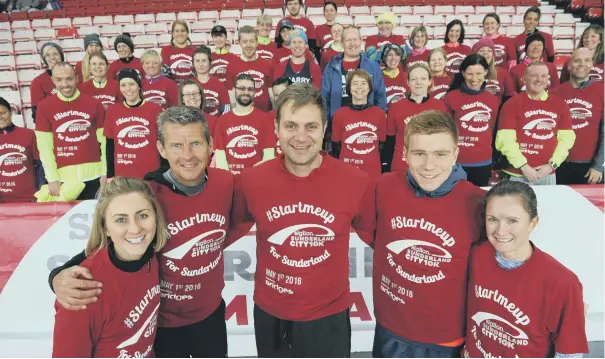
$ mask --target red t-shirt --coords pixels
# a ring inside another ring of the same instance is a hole
[[[158,256],[162,291],[162,301],[158,323],[159,327],[181,327],[193,324],[205,319],[218,308],[222,300],[222,291],[224,287],[224,268],[223,251],[225,247],[225,236],[229,225],[234,183],[233,176],[227,171],[214,168],[207,168],[208,179],[204,189],[199,195],[186,196],[175,193],[167,186],[152,182],[150,184],[162,208],[171,209],[165,211],[167,227],[171,237]]]
[[[234,82],[237,76],[242,73],[246,73],[252,76],[255,81],[256,92],[254,98],[254,106],[264,112],[268,111],[271,107],[271,104],[269,94],[269,89],[272,85],[273,79],[272,77],[273,73],[272,63],[257,56],[256,60],[250,61],[245,61],[238,57],[233,58],[229,63],[226,70],[226,88],[231,91],[234,87]]]
[[[172,80],[161,75],[160,75],[158,79],[153,79],[152,83],[150,83],[145,79],[143,82],[143,98],[147,101],[157,104],[165,110],[170,107],[179,105],[179,92],[177,84]]]
[[[226,73],[227,67],[231,61],[239,57],[231,53],[219,54],[213,51],[212,58],[210,74],[216,78],[221,82],[226,84]]]
[[[347,106],[337,110],[333,118],[332,127],[332,141],[341,143],[340,159],[364,171],[373,179],[378,178],[381,174],[381,166],[379,148],[379,142],[386,142],[386,116],[383,110],[376,106],[371,106],[362,111],[355,111]]]
[[[498,126],[499,130],[515,130],[518,144],[529,165],[533,167],[548,164],[558,142],[556,133],[560,130],[572,130],[571,114],[568,105],[559,97],[549,93],[548,101],[532,100],[525,94],[520,94],[511,98],[502,106],[499,117]],[[512,173],[521,174],[520,170],[511,167],[506,170]]]
[[[257,54],[262,58],[271,62],[273,61],[274,56],[274,52],[276,49],[276,43],[272,42],[271,41],[268,45],[258,44],[257,50]]]
[[[208,82],[202,83],[196,78],[195,80],[202,86],[204,95],[205,104],[204,109],[204,113],[210,114],[214,116],[221,116],[220,107],[226,105],[230,105],[230,100],[229,95],[227,89],[224,84],[214,77],[211,76]]]
[[[14,130],[6,134],[0,134],[0,203],[15,202],[31,202],[34,198],[34,194],[36,191],[36,178],[34,166],[34,160],[39,160],[39,154],[37,148],[35,134],[33,130],[27,129],[20,127],[15,127]]]
[[[98,297],[98,301],[87,305],[87,309],[77,311],[65,309],[60,303],[54,303],[56,308],[52,357],[97,357],[101,358],[114,357],[154,357],[153,344],[155,338],[160,304],[160,285],[157,260],[154,255],[148,264],[135,272],[126,272],[119,269],[111,262],[107,247],[91,255],[80,265],[89,269],[95,279],[103,283],[103,294]]]
[[[496,66],[501,67],[507,70],[509,69],[508,61],[517,61],[516,49],[512,39],[507,37],[503,35],[501,35],[496,38],[492,40],[494,44],[495,52],[495,62]]]
[[[404,59],[404,68],[406,72],[407,72],[410,67],[417,63],[419,63],[423,62],[428,65],[428,61],[430,53],[430,51],[429,50],[425,50],[422,54],[418,55],[410,55]]]
[[[514,269],[503,269],[497,264],[495,248],[487,241],[473,248],[470,262],[469,277],[466,344],[463,356],[468,357],[518,357],[522,358],[539,357],[552,357],[554,352],[562,354],[588,353],[588,345],[585,330],[585,318],[581,284],[576,275],[548,254],[533,246],[534,252],[524,264]]]
[[[182,81],[186,79],[193,79],[193,53],[195,50],[195,46],[187,46],[183,48],[178,48],[171,45],[161,47],[161,54],[163,63],[169,66],[172,77],[175,81]]]
[[[386,89],[386,96],[388,109],[390,109],[391,105],[406,98],[407,94],[409,91],[407,80],[408,74],[400,71],[398,75],[394,78],[390,77],[383,73],[383,77]]]
[[[82,84],[84,81],[84,79],[82,67],[82,61],[78,61],[75,66],[75,68],[78,78],[78,84]]]
[[[323,51],[327,50],[330,47],[333,42],[333,40],[331,36],[331,26],[327,24],[318,25],[315,29],[317,40],[316,38],[317,46]]]
[[[470,47],[466,45],[460,45],[456,47],[447,46],[443,46],[443,49],[447,52],[446,65],[446,70],[452,77],[459,72],[459,68],[463,60],[472,52]]]
[[[388,112],[387,121],[387,136],[396,136],[393,158],[391,165],[391,172],[405,171],[408,167],[404,153],[404,137],[406,125],[411,119],[415,115],[428,110],[436,110],[448,113],[448,111],[443,101],[430,97],[427,102],[419,103],[414,102],[407,99],[393,104]]]
[[[323,71],[328,64],[329,64],[333,57],[337,55],[342,53],[343,52],[338,52],[333,49],[329,47],[322,53],[320,61],[320,67],[323,74]]]
[[[44,71],[33,80],[30,87],[31,95],[31,102],[32,106],[37,106],[39,103],[41,101],[48,96],[56,94],[58,91],[53,83],[52,78],[48,71]]]
[[[434,98],[440,100],[444,97],[450,87],[451,79],[450,75],[446,75],[448,76],[443,76],[433,77],[433,86],[429,90],[429,95]]]
[[[343,59],[342,64],[342,66],[347,73],[355,70],[355,69],[359,68],[360,64],[360,60],[351,61],[347,61]]]
[[[515,66],[510,70],[510,74],[517,93],[525,91],[526,87],[523,78],[526,69],[529,64],[522,63]],[[560,84],[558,72],[556,66],[552,63],[546,63],[550,76],[547,87],[549,89],[554,88]]]
[[[465,180],[459,181],[450,193],[440,198],[418,197],[409,184],[405,172],[383,174],[380,178],[376,190],[377,223],[373,265],[373,293],[376,322],[399,337],[420,343],[437,344],[449,343],[464,337],[466,322],[467,269],[471,245],[479,239],[483,222],[481,214],[485,192]]]
[[[349,242],[351,227],[366,241],[372,240],[375,223],[374,186],[367,174],[322,152],[322,164],[307,177],[297,177],[286,170],[283,156],[250,169],[237,176],[234,195],[232,220],[234,225],[229,233],[228,242],[245,235],[255,222],[256,226],[257,259],[253,302],[263,310],[280,319],[296,321],[310,321],[345,311],[350,306],[349,269]]]
[[[293,71],[297,74],[301,74],[304,68],[305,63],[300,64],[296,64],[292,63],[292,60],[287,60],[276,65],[275,70],[273,74],[273,79],[276,79],[280,77],[285,75],[286,68],[289,62]],[[309,63],[309,67],[311,78],[311,85],[317,89],[321,89],[322,73],[319,67],[315,61],[311,61],[307,59]],[[303,82],[306,83],[307,78],[299,77],[295,76],[290,79],[295,83]]]
[[[208,123],[209,131],[212,137],[213,135],[214,137],[214,128],[215,128],[219,118],[214,116],[210,114],[204,113],[204,115]]]
[[[603,63],[599,64],[594,64],[590,71],[589,78],[593,81],[602,82],[604,78],[604,64]],[[560,83],[563,83],[569,81],[570,74],[569,69],[570,57],[565,62],[561,71],[560,78]]]
[[[232,112],[228,112],[221,117],[216,126],[213,137],[215,150],[223,150],[225,151],[230,171],[235,174],[239,174],[244,170],[253,166],[263,159],[263,149],[274,148],[274,127],[272,127],[266,113],[265,113],[254,107],[250,114],[243,116],[239,116]]]
[[[291,57],[292,52],[290,48],[284,47],[276,47],[273,52],[273,66],[278,66],[279,64],[287,62]],[[305,53],[305,59],[317,65],[317,61],[313,54],[306,48]]]
[[[371,35],[366,38],[365,46],[366,52],[370,47],[374,47],[377,50],[382,46],[389,44],[395,44],[401,46],[405,43],[405,38],[401,35],[392,34],[392,35],[387,37],[376,35]]]
[[[443,100],[448,109],[448,112],[458,127],[459,135],[459,153],[457,162],[463,165],[474,164],[492,160],[492,148],[493,128],[496,122],[499,106],[498,98],[487,91],[474,95],[466,94],[458,90],[447,93]]]
[[[36,131],[52,133],[54,143],[53,150],[58,169],[66,166],[87,163],[95,163],[100,161],[100,146],[96,134],[97,129],[103,128],[105,112],[103,105],[98,101],[87,95],[81,94],[76,100],[69,102],[62,101],[57,95],[49,96],[39,104],[36,117]]]
[[[523,59],[526,55],[525,48],[525,44],[528,36],[524,29],[523,32],[518,35],[512,39],[514,45],[516,49],[517,59]],[[546,60],[546,57],[551,57],[555,55],[555,51],[554,46],[552,35],[541,31],[537,32],[544,37],[545,43],[545,56],[544,60]]]
[[[117,81],[110,79],[107,82],[104,88],[98,88],[94,85],[94,81],[92,79],[83,83],[78,87],[82,94],[85,94],[91,96],[102,103],[105,109],[114,104],[123,101],[123,96],[121,93],[119,85]]]
[[[311,21],[307,17],[294,18],[288,15],[284,19],[291,21],[295,29],[300,29],[304,31],[307,36],[308,40],[312,40],[316,39],[316,31],[315,27]],[[279,33],[279,22],[278,22],[275,30],[278,35]]]
[[[508,70],[503,67],[496,67],[497,78],[496,80],[486,79],[487,84],[485,89],[498,98],[498,100],[501,104],[503,97],[511,97],[516,94],[512,79],[510,75]]]
[[[163,109],[154,103],[145,101],[138,107],[130,108],[123,103],[119,103],[109,107],[106,112],[104,130],[105,137],[114,140],[114,158],[107,161],[114,161],[115,171],[115,176],[135,177],[141,179],[148,173],[159,168],[160,162],[156,146],[158,137],[157,130],[157,119]]]
[[[144,79],[145,73],[141,65],[140,59],[135,57],[131,62],[127,63],[124,62],[119,59],[111,63],[108,70],[108,78],[117,80],[117,75],[122,69],[129,68],[136,70],[139,75]]]
[[[275,155],[276,157],[282,154],[281,148],[279,142],[278,132],[276,126],[275,128],[276,118],[276,109],[273,109],[268,112],[267,113],[267,118],[274,128],[275,138]]]
[[[572,122],[572,128],[577,136],[574,145],[571,149],[567,158],[568,161],[591,161],[596,153],[598,145],[599,129],[600,123],[603,119],[604,103],[603,105],[604,93],[604,88],[600,82],[596,82],[583,89],[571,87],[570,82],[566,82],[552,91],[552,94],[560,97],[565,100],[570,109]]]

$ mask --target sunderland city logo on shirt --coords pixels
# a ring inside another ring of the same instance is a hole
[[[355,123],[345,126],[345,131],[348,132],[357,131],[344,140],[346,147],[355,154],[360,155],[366,155],[373,152],[376,148],[376,143],[378,140],[377,131],[377,127],[367,122],[360,121]]]
[[[502,90],[500,84],[498,80],[494,80],[488,79],[486,81],[486,90],[490,93],[495,96],[498,96]]]
[[[147,357],[151,354],[153,346],[152,343],[148,345],[144,352],[136,351],[131,354],[127,348],[138,343],[142,337],[147,338],[151,337],[155,331],[157,326],[157,320],[160,303],[158,303],[137,331],[129,338],[117,346],[116,349],[120,350],[119,358],[142,357]],[[158,285],[150,289],[148,289],[143,299],[130,311],[128,316],[124,320],[124,325],[130,329],[134,327],[136,323],[140,320],[145,310],[149,305],[152,299],[160,293],[160,286]]]
[[[86,139],[90,136],[89,130],[92,125],[90,121],[90,114],[72,110],[59,113],[54,116],[54,120],[61,120],[67,117],[75,117],[74,119],[68,120],[57,127],[55,131],[58,138],[63,141],[73,143],[82,141]]]
[[[167,102],[165,95],[166,97],[166,92],[158,90],[146,90],[148,91],[143,91],[143,96],[145,100],[152,102],[161,106],[165,105]]]
[[[459,71],[458,69],[461,63],[464,59],[467,56],[458,52],[454,52],[449,54],[448,53],[447,59],[446,66],[449,70],[449,72],[456,73],[460,72]],[[455,70],[453,69],[451,68],[455,68]]]
[[[10,149],[20,151],[18,152],[10,152],[0,155],[0,175],[8,177],[15,177],[23,173],[28,169],[25,165],[27,161],[27,157],[24,153],[26,149],[22,146],[13,144],[6,143],[1,145],[0,146],[0,151],[6,149]]]
[[[229,127],[226,132],[227,136],[231,136],[234,132],[248,132],[243,134],[239,134],[231,139],[226,146],[229,155],[239,160],[243,160],[251,158],[257,155],[257,151],[256,148],[259,143],[258,138],[259,132],[253,127],[246,125],[240,125],[238,126]]]
[[[524,117],[531,120],[523,127],[524,134],[532,139],[543,140],[548,140],[554,137],[557,126],[556,120],[559,116],[552,112],[539,109],[537,110],[527,111],[524,113]]]
[[[387,96],[387,103],[390,104],[395,103],[401,100],[406,98],[406,90],[404,87],[400,86],[391,86],[386,88],[386,93],[390,95]]]
[[[129,125],[121,129],[116,136],[119,145],[129,149],[137,149],[145,147],[150,143],[148,138],[150,134],[149,125],[150,124],[148,120],[134,116],[129,116],[131,117],[117,119],[116,126],[132,122],[136,124]]]
[[[177,60],[172,63],[170,67],[172,73],[178,76],[182,76],[191,75],[193,66],[192,63],[192,57],[188,55],[184,54],[175,54],[169,57],[171,61],[177,58]]]
[[[581,99],[576,98],[572,98],[565,101],[569,106],[573,122],[572,129],[575,130],[581,129],[589,125],[588,120],[592,118],[593,114],[591,110],[594,106],[590,103]]]

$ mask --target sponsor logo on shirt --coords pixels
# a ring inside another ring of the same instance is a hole
[[[495,64],[497,65],[501,64],[506,53],[505,48],[505,46],[500,44],[494,44],[495,46],[495,60],[496,60]]]
[[[406,98],[406,91],[405,87],[399,86],[390,86],[386,88],[386,93],[390,95],[387,96],[387,103],[390,104],[394,103]]]
[[[426,61],[422,60],[417,60],[415,61],[409,62],[407,65],[407,67],[408,69],[415,65],[415,64],[422,63],[429,65],[428,64]]]
[[[235,132],[244,131],[250,132],[244,134],[238,135],[230,140],[226,147],[229,154],[236,159],[248,159],[257,155],[256,147],[258,146],[258,130],[248,125],[237,126],[229,127],[226,132],[228,136]]]
[[[98,100],[100,100],[106,110],[110,105],[112,105],[115,103],[116,97],[114,96],[103,94],[98,94],[92,97]]]
[[[137,149],[145,147],[149,144],[148,138],[150,134],[150,131],[148,127],[149,121],[140,117],[130,116],[130,117],[118,119],[117,124],[118,126],[125,123],[136,122],[140,124],[130,125],[120,130],[116,137],[119,145],[129,149]]]
[[[461,63],[464,59],[467,56],[458,52],[453,52],[449,54],[448,55],[446,64],[446,68],[447,66],[449,72],[454,73],[455,73],[459,72],[458,68],[459,68]]]
[[[486,90],[490,93],[496,96],[498,96],[502,90],[500,86],[500,84],[498,80],[496,80],[486,79]]]
[[[27,157],[24,153],[26,149],[22,146],[14,144],[5,143],[5,144],[0,145],[0,150],[9,149],[14,149],[20,152],[10,152],[0,155],[0,175],[8,177],[15,177],[23,173],[28,169],[25,165],[27,161]]]
[[[208,109],[215,109],[209,113],[213,115],[218,115],[219,111],[218,109],[220,105],[219,100],[219,96],[217,92],[211,90],[205,89],[204,90],[204,96],[205,108]]]
[[[212,61],[212,67],[210,71],[210,74],[225,74],[226,72],[226,68],[229,63],[230,62],[226,60],[221,58],[222,59],[217,59]]]
[[[376,142],[378,141],[378,137],[376,133],[377,127],[367,122],[359,121],[345,126],[345,131],[350,132],[356,129],[363,129],[361,131],[354,133],[347,138],[346,138],[344,142],[347,148],[355,154],[362,155],[366,155],[373,152],[376,148]],[[365,127],[369,130],[363,130]]]
[[[461,127],[471,132],[478,133],[487,131],[490,127],[490,123],[492,109],[483,103],[478,101],[472,103],[463,105],[461,108],[462,111],[473,110],[471,109],[479,108],[478,110],[474,110],[463,115],[460,119]],[[460,146],[469,147],[473,147],[475,144],[461,139],[459,143]]]
[[[553,138],[555,135],[555,130],[557,126],[556,120],[559,116],[552,112],[539,109],[539,110],[527,111],[523,114],[527,119],[537,116],[546,116],[534,119],[528,122],[523,128],[525,135],[534,139],[541,140],[547,140]]]
[[[85,140],[90,136],[89,129],[91,126],[89,119],[91,115],[76,111],[67,111],[55,115],[55,119],[58,120],[68,116],[77,116],[76,118],[65,122],[57,127],[55,131],[58,138],[66,142],[79,142]]]
[[[598,67],[594,66],[593,67],[589,75],[589,79],[593,80],[594,81],[603,81],[603,76],[604,70]]]
[[[184,76],[192,74],[192,57],[188,55],[180,53],[181,54],[175,54],[169,57],[171,61],[177,58],[177,60],[173,62],[170,66],[171,72],[176,75],[180,76]]]
[[[575,130],[583,128],[589,125],[588,120],[592,118],[593,114],[591,110],[593,106],[592,104],[588,102],[577,98],[567,99],[566,101],[569,106],[573,122],[572,129]]]
[[[273,59],[273,54],[271,51],[263,49],[259,49],[258,48],[257,53],[260,57],[264,59],[271,60]]]
[[[441,99],[446,95],[447,91],[449,88],[449,84],[445,84],[441,85],[433,86],[429,91],[432,96],[436,99]],[[432,94],[436,93],[436,95]]]
[[[265,79],[265,75],[262,73],[258,71],[250,69],[239,73],[246,73],[252,76],[254,80],[256,90],[255,97],[259,97],[260,96],[264,93]]]
[[[143,96],[145,100],[152,102],[161,106],[164,106],[167,102],[166,97],[165,99],[166,93],[166,92],[158,90],[152,90],[154,89],[150,90],[143,91]]]

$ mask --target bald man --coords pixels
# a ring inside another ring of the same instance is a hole
[[[572,127],[576,135],[576,143],[571,149],[566,161],[562,163],[557,172],[557,184],[597,184],[603,182],[604,162],[603,135],[603,107],[604,89],[602,83],[591,79],[591,71],[594,65],[593,57],[591,51],[586,48],[579,48],[574,51],[568,64],[569,80],[551,92],[564,99],[570,108],[572,120]]]
[[[104,109],[102,103],[89,96],[81,94],[77,87],[78,77],[74,69],[69,63],[59,62],[52,69],[52,79],[57,90],[56,94],[49,96],[39,103],[36,120],[36,136],[37,144],[48,183],[48,195],[45,200],[49,201],[58,200],[75,200],[94,199],[97,192],[106,181],[106,172],[105,139],[103,135]]]

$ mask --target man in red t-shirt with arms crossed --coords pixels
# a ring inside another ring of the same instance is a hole
[[[362,239],[371,240],[374,229],[374,187],[367,174],[330,156],[321,150],[327,123],[326,107],[319,91],[307,84],[292,84],[278,98],[276,123],[283,155],[245,171],[236,178],[231,227],[227,240],[228,244],[242,237],[256,222],[257,258],[254,294],[254,322],[258,357],[350,357],[351,334],[349,314],[350,298],[348,257],[350,229],[354,228]]]
[[[405,128],[404,152],[410,169],[381,175],[376,190],[376,213],[377,222],[375,241],[367,243],[374,248],[373,292],[376,327],[372,357],[406,357],[410,358],[459,357],[464,343],[468,261],[471,245],[480,238],[481,219],[480,214],[484,192],[466,180],[466,173],[456,162],[458,155],[458,130],[454,121],[444,112],[430,110],[413,116]]]

